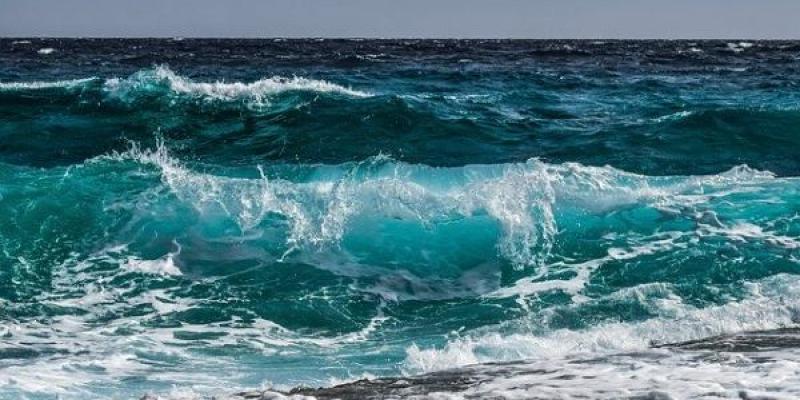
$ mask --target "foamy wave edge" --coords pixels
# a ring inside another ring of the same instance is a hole
[[[117,100],[132,100],[146,93],[163,88],[174,94],[220,101],[235,101],[242,100],[257,103],[265,103],[269,96],[292,91],[302,91],[322,93],[334,93],[354,97],[368,97],[373,94],[327,81],[295,76],[291,77],[274,76],[250,82],[225,81],[201,82],[179,75],[166,66],[158,66],[153,68],[139,71],[125,78],[111,78],[103,81],[102,88],[105,94]],[[0,82],[0,90],[5,91],[52,89],[73,89],[101,79],[96,77],[79,79],[51,81],[10,82]]]
[[[704,308],[698,308],[684,303],[672,296],[660,301],[658,317],[640,322],[623,322],[602,324],[585,330],[558,329],[542,335],[522,332],[503,334],[493,331],[473,334],[451,340],[443,347],[423,349],[414,344],[407,349],[407,356],[403,367],[407,374],[425,373],[484,363],[561,358],[584,354],[610,354],[643,351],[655,344],[674,343],[754,330],[774,329],[796,326],[800,304],[796,300],[800,294],[800,282],[794,275],[780,274],[749,285],[749,296],[742,301]]]
[[[617,170],[611,167],[591,167],[573,163],[551,165],[535,158],[523,163],[442,168],[402,163],[382,155],[361,162],[334,166],[317,166],[317,178],[296,182],[276,176],[268,178],[260,168],[260,178],[231,177],[194,171],[170,155],[162,142],[155,149],[143,149],[134,144],[129,151],[99,157],[93,161],[132,161],[156,167],[163,183],[179,198],[205,214],[216,209],[234,220],[243,232],[253,229],[271,215],[281,215],[289,225],[287,245],[289,252],[308,246],[315,247],[337,244],[342,240],[351,221],[363,215],[402,219],[427,225],[485,215],[499,224],[500,236],[496,244],[499,255],[518,267],[542,265],[549,255],[558,229],[554,213],[557,204],[597,213],[641,203],[662,209],[679,208],[707,198],[709,191],[733,191],[732,185],[745,187],[775,180],[774,174],[741,166],[716,175],[683,177],[649,177]]]
[[[95,77],[90,77],[88,78],[74,79],[70,80],[48,81],[13,82],[0,82],[0,91],[13,91],[30,90],[53,89],[70,89],[80,87],[99,79]]]

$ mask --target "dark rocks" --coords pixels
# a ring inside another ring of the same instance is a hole
[[[763,331],[758,331],[716,336],[695,340],[677,343],[663,344],[657,344],[652,347],[659,348],[669,348],[683,350],[703,350],[725,352],[751,352],[766,351],[787,348],[800,348],[800,328],[784,328],[775,330]]]

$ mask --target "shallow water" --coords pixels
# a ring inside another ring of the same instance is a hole
[[[620,371],[635,370],[628,381],[587,378],[555,386],[557,375],[500,374],[488,393],[513,398],[521,384],[551,388],[550,397],[703,396],[711,392],[736,399],[740,392],[790,397],[800,391],[796,350],[776,352],[773,364],[748,364],[733,351],[727,360],[689,357],[684,352],[651,346],[737,332],[795,326],[800,304],[800,90],[800,44],[792,42],[390,41],[248,40],[1,40],[0,52],[0,398],[136,398],[144,394],[193,398],[264,388],[331,385],[360,378],[422,374],[477,364],[525,360],[526,368],[550,367],[576,377],[621,376]]]

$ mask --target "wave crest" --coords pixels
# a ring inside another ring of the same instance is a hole
[[[800,286],[793,275],[780,274],[749,285],[750,296],[742,301],[704,308],[696,308],[680,301],[678,297],[670,294],[657,302],[658,317],[635,323],[623,322],[602,324],[585,330],[558,329],[541,335],[525,332],[506,334],[497,333],[496,329],[451,340],[442,348],[421,349],[417,344],[408,347],[404,368],[409,373],[422,373],[481,363],[560,358],[582,354],[607,354],[643,351],[655,344],[673,343],[744,331],[774,329],[795,326],[800,303],[794,300],[800,292]]]
[[[227,176],[196,172],[171,156],[162,142],[154,149],[142,149],[135,145],[127,152],[110,156],[114,160],[132,160],[157,167],[162,181],[177,197],[206,215],[220,214],[232,218],[243,232],[278,223],[288,225],[287,252],[306,247],[337,246],[349,235],[364,227],[387,223],[401,230],[398,234],[407,237],[410,229],[429,229],[470,220],[488,233],[496,231],[499,236],[496,243],[500,255],[517,267],[544,265],[559,233],[556,213],[603,214],[631,207],[652,208],[691,219],[695,213],[691,206],[728,193],[749,190],[748,185],[756,185],[775,180],[774,175],[742,166],[717,175],[684,177],[651,177],[625,172],[609,167],[591,167],[573,163],[556,165],[532,159],[525,163],[442,168],[402,163],[385,156],[377,156],[358,163],[298,167],[302,170],[295,177],[258,168],[258,177]]]
[[[255,107],[269,106],[272,97],[288,92],[302,92],[329,93],[353,97],[369,97],[370,93],[350,88],[327,81],[300,77],[287,77],[275,76],[250,82],[199,82],[177,74],[165,66],[158,66],[153,68],[139,71],[126,78],[112,78],[104,80],[94,77],[70,80],[19,82],[0,82],[0,91],[22,91],[48,89],[86,89],[96,83],[100,83],[101,93],[107,99],[127,104],[155,98],[167,101],[171,105],[185,101],[236,102]]]
[[[160,66],[150,70],[140,71],[125,79],[116,78],[107,80],[104,85],[104,90],[112,98],[124,101],[131,101],[160,89],[164,89],[173,94],[183,95],[201,98],[206,100],[230,102],[235,101],[243,101],[252,105],[269,105],[269,97],[285,92],[294,91],[306,91],[324,93],[334,93],[356,97],[367,97],[369,93],[352,89],[326,81],[299,77],[288,78],[276,76],[255,81],[250,83],[216,81],[218,82],[198,82],[176,74],[166,66]]]
[[[84,87],[86,85],[99,80],[95,77],[91,77],[89,78],[75,79],[69,80],[47,81],[15,82],[0,82],[0,91],[18,91],[31,90],[54,89],[71,89]]]

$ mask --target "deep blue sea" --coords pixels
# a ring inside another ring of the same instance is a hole
[[[753,351],[663,348],[659,345],[741,332],[796,327],[800,312],[800,42],[699,41],[315,40],[187,40],[0,39],[0,399],[194,399],[223,398],[247,390],[286,391],[296,387],[327,387],[364,378],[417,376],[460,367],[481,368],[485,380],[419,397],[435,399],[507,398],[578,399],[800,398],[800,348]],[[507,361],[529,366],[532,372],[513,376],[497,371]]]

